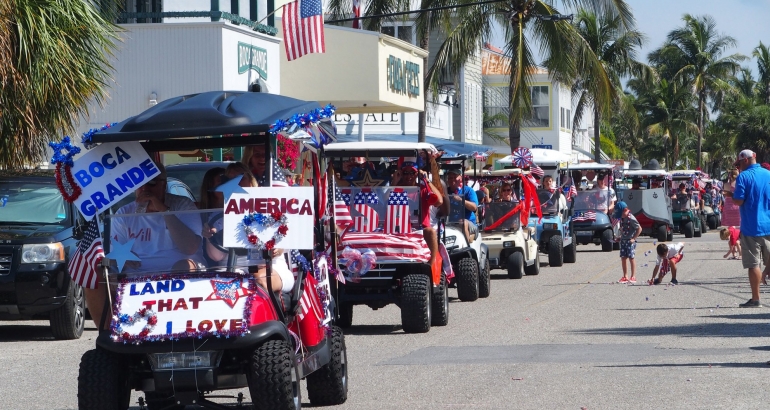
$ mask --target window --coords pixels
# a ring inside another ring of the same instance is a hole
[[[390,26],[381,26],[381,33],[400,39],[409,43],[413,45],[413,29],[412,25],[394,25]]]
[[[484,89],[483,101],[484,99],[484,109],[486,113],[486,117],[489,119],[497,116],[501,117],[509,112],[508,103],[508,91],[509,87],[505,86],[486,86]],[[491,128],[505,128],[508,126],[506,118],[495,118],[495,120],[485,124]]]
[[[565,110],[562,106],[560,109],[560,128],[565,128],[565,119],[566,115]]]
[[[549,118],[550,120],[549,90],[549,86],[533,86],[531,89],[532,117],[524,122],[525,126],[534,128],[541,127],[549,127],[550,125]]]
[[[562,107],[560,110],[560,127],[564,129],[570,129],[572,128],[571,119],[571,110]]]

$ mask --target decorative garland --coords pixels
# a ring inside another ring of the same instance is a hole
[[[75,180],[71,172],[71,168],[74,164],[73,157],[81,152],[80,148],[72,144],[69,136],[65,136],[60,142],[49,142],[49,146],[53,149],[54,153],[50,162],[56,165],[56,169],[55,173],[57,186],[60,192],[66,201],[70,203],[74,202],[81,194],[82,190]],[[61,152],[66,150],[66,154]]]
[[[253,213],[245,215],[241,223],[247,236],[248,242],[252,244],[254,249],[261,250],[272,250],[278,242],[284,238],[289,229],[287,225],[288,217],[280,212],[274,212],[270,214],[263,214]],[[273,227],[278,224],[278,228],[269,241],[263,242],[256,234],[252,224],[258,225],[257,230],[262,230],[268,227]]]
[[[334,124],[330,119],[333,116],[336,109],[333,105],[329,104],[321,109],[314,109],[308,113],[296,114],[287,120],[278,119],[270,128],[269,131],[274,134],[282,133],[290,137],[299,131],[303,131],[310,136],[311,144],[316,148],[326,145],[332,142],[336,141],[336,128]],[[321,124],[323,122],[328,124]]]
[[[116,125],[118,123],[114,122],[115,123],[109,123],[97,129],[93,128],[83,134],[81,140],[81,144],[87,149],[92,149],[96,144],[92,143],[92,136],[98,132],[103,131]]]
[[[133,337],[142,339],[147,337],[149,334],[155,327],[157,323],[157,315],[152,309],[142,308],[131,316],[127,314],[122,314],[118,316],[117,323],[114,330],[116,334],[120,334],[123,340],[127,340]],[[131,326],[138,322],[141,319],[145,319],[147,323],[138,336],[133,336],[128,333],[123,331],[122,326],[124,324]]]

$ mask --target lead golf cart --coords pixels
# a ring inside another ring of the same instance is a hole
[[[340,255],[348,253],[354,255],[372,253],[377,257],[370,269],[357,269],[357,265],[342,257],[340,268],[345,274],[344,283],[338,283],[338,311],[337,324],[344,328],[352,325],[354,305],[365,305],[376,310],[393,303],[400,307],[403,330],[408,333],[425,333],[433,326],[445,326],[448,322],[448,282],[452,272],[444,264],[436,269],[429,266],[430,252],[423,238],[421,222],[429,209],[422,209],[419,186],[393,185],[390,173],[405,159],[415,161],[423,152],[435,152],[435,146],[425,143],[369,142],[330,143],[324,150],[324,154],[341,174],[334,189],[336,210],[334,224],[341,226],[339,241],[333,237],[333,247]],[[352,159],[362,160],[362,171],[356,171],[352,180],[344,166]],[[350,223],[342,224],[342,214],[347,212]]]
[[[615,200],[610,193],[614,192],[612,188],[614,184],[613,172],[614,164],[601,164],[589,162],[589,163],[570,164],[568,170],[570,175],[577,171],[584,175],[590,171],[596,173],[605,173],[611,182],[608,186],[608,191],[599,191],[595,189],[589,190],[580,190],[576,191],[572,216],[573,227],[578,243],[584,245],[591,243],[601,246],[603,252],[611,252],[615,244],[610,209]]]
[[[81,359],[78,381],[78,407],[82,410],[127,410],[132,390],[145,392],[139,399],[140,409],[181,409],[190,404],[212,409],[230,408],[209,399],[230,397],[242,406],[244,396],[211,396],[214,391],[248,388],[255,409],[298,409],[302,406],[300,380],[306,379],[310,402],[315,405],[336,405],[347,401],[347,358],[343,332],[328,323],[331,319],[329,294],[318,261],[297,260],[300,265],[292,288],[287,292],[268,291],[272,288],[273,261],[269,249],[291,243],[301,248],[318,248],[313,238],[323,237],[317,197],[312,188],[239,188],[237,179],[220,187],[225,199],[225,209],[148,212],[136,209],[104,216],[104,248],[106,256],[100,264],[101,288],[109,292],[98,337],[95,349],[87,351]],[[304,118],[311,112],[315,118],[305,123],[317,131],[316,122],[330,116],[331,109],[320,110],[318,104],[270,94],[216,91],[170,98],[144,112],[94,135],[86,142],[96,146],[75,163],[106,149],[113,150],[120,163],[98,157],[91,167],[94,185],[100,173],[114,183],[108,190],[112,196],[116,189],[129,193],[159,173],[148,153],[266,144],[266,163],[273,163],[274,133],[287,129],[275,122],[287,121],[296,114]],[[222,264],[200,258],[203,250],[173,245],[142,260],[137,255],[144,242],[183,223],[189,230],[205,221],[222,228],[209,243],[227,256]],[[258,284],[253,274],[259,260],[266,264],[266,288]],[[121,163],[131,161],[121,152],[148,159],[121,174]],[[268,165],[266,179],[270,183],[272,170]]]
[[[622,199],[636,218],[642,228],[642,235],[647,235],[661,242],[673,240],[673,224],[671,199],[669,195],[670,178],[665,170],[655,169],[640,169],[638,170],[625,170],[623,174],[624,184],[629,187],[623,190]],[[638,187],[633,186],[638,183]]]

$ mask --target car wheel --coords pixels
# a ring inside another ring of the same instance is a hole
[[[552,267],[559,267],[563,265],[564,258],[563,256],[564,252],[563,241],[562,237],[558,235],[554,235],[549,238],[548,253],[549,265]]]
[[[431,300],[432,286],[430,277],[425,274],[408,274],[403,277],[401,288],[401,317],[403,330],[407,333],[425,333],[429,331],[431,324]]]
[[[523,254],[520,252],[512,252],[508,257],[507,263],[508,277],[512,279],[521,279],[523,275]]]
[[[449,307],[448,296],[448,283],[445,274],[441,273],[441,280],[439,285],[433,288],[431,324],[431,326],[447,326],[449,318],[448,311]]]
[[[350,303],[340,302],[338,304],[338,316],[335,322],[336,325],[341,328],[348,328],[352,326],[353,318],[353,309],[354,305]]]
[[[50,324],[53,335],[56,339],[65,340],[79,339],[84,331],[85,317],[85,300],[83,288],[70,280],[69,288],[67,293],[67,297],[63,305],[50,313]]]
[[[299,373],[291,344],[283,340],[268,340],[254,351],[251,361],[251,369],[247,373],[247,381],[254,408],[258,410],[277,409],[292,410],[301,408],[301,393]]]
[[[718,228],[717,217],[714,215],[710,215],[707,219],[707,224],[709,228],[713,230]]]
[[[684,234],[686,238],[692,238],[694,235],[694,226],[692,221],[688,221],[690,222],[685,223],[683,227],[682,226],[682,231]]]
[[[535,259],[532,265],[526,266],[524,268],[525,274],[529,276],[535,276],[539,274],[540,272],[540,266],[539,255],[535,253]]]
[[[490,265],[488,258],[485,257],[482,268],[479,273],[479,298],[486,298],[490,295],[491,291]]]
[[[604,252],[611,252],[613,249],[613,241],[614,241],[612,229],[607,229],[602,232],[601,243],[603,253]]]
[[[101,348],[85,351],[81,359],[78,378],[78,410],[125,410],[129,408],[131,392],[127,377],[128,369],[119,356]]]
[[[346,349],[343,332],[339,327],[333,326],[332,328],[329,342],[331,358],[330,362],[311,374],[307,378],[307,390],[310,403],[314,406],[329,406],[342,404],[347,400],[348,384],[348,375]]]
[[[659,225],[657,229],[657,240],[660,242],[665,242],[667,239],[668,233],[667,226],[665,225]]]
[[[479,275],[477,262],[471,258],[464,258],[459,261],[456,276],[458,298],[462,301],[476,301],[479,297]]]
[[[576,253],[576,247],[577,245],[576,240],[576,236],[574,233],[571,238],[572,240],[571,244],[564,248],[564,252],[563,261],[566,263],[575,263],[577,254]]]

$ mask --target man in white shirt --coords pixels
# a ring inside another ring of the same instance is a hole
[[[608,177],[608,173],[602,170],[597,173],[596,184],[589,191],[596,191],[595,197],[589,197],[591,204],[595,205],[595,209],[609,215],[611,215],[614,210],[614,206],[616,201],[616,193],[611,187],[607,186],[606,178]]]

